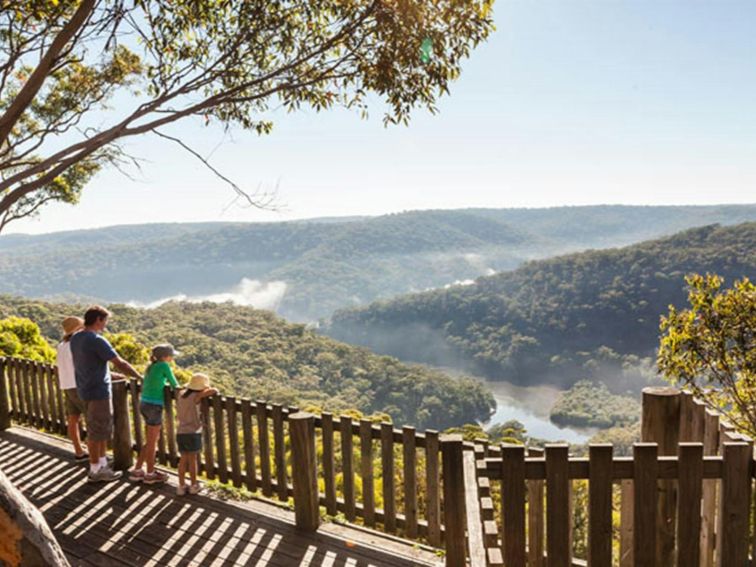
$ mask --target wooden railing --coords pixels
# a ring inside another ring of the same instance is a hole
[[[447,436],[326,413],[316,416],[276,404],[218,395],[203,401],[204,433],[201,471],[208,478],[293,504],[299,528],[316,530],[323,513],[445,549],[447,566],[561,567],[587,564],[574,553],[584,547],[590,567],[639,565],[724,567],[746,565],[756,538],[750,531],[751,499],[754,468],[752,440],[739,435],[717,414],[689,395],[670,389],[647,389],[643,396],[642,442],[635,444],[633,457],[615,456],[611,445],[592,445],[586,458],[570,456],[568,446],[556,444],[541,449],[465,442],[458,436]],[[0,428],[7,428],[11,421],[60,434],[67,432],[64,406],[54,366],[17,359],[0,359]],[[143,441],[139,405],[140,382],[122,379],[113,383],[115,430],[113,445],[115,467],[129,468]],[[175,394],[166,389],[164,426],[158,446],[158,462],[175,467],[178,459],[174,420]],[[573,519],[580,510],[588,522],[585,531],[573,530]]]
[[[612,445],[590,444],[588,458],[570,457],[568,445],[546,445],[544,454],[515,445],[495,447],[477,446],[477,478],[486,564],[529,567],[585,565],[574,557],[575,542],[572,521],[576,507],[582,506],[588,524],[581,547],[586,548],[588,566],[745,566],[756,553],[756,533],[751,534],[750,519],[753,509],[751,500],[754,472],[753,441],[738,433],[719,415],[688,394],[676,390],[648,388],[643,395],[642,442],[634,444],[632,457],[614,456]],[[587,499],[579,502],[574,496],[575,482],[587,483]]]

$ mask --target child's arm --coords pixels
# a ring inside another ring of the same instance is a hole
[[[197,394],[196,399],[196,403],[200,403],[201,399],[214,395],[218,394],[218,390],[214,388],[208,388],[204,390],[203,390]]]
[[[177,380],[170,365],[166,363],[167,372],[165,378],[173,390],[179,387],[178,381]]]

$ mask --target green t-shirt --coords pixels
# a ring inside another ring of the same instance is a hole
[[[143,402],[162,406],[164,402],[164,387],[169,384],[174,388],[178,387],[177,381],[169,364],[164,361],[158,361],[149,366],[143,380],[141,400]]]

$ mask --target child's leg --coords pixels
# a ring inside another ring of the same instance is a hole
[[[189,454],[189,465],[190,481],[192,485],[198,484],[197,483],[198,459],[198,452],[194,452]]]
[[[187,453],[181,453],[179,462],[178,467],[178,486],[184,485],[185,476],[187,467],[188,457]]]
[[[146,440],[144,450],[145,452],[143,460],[146,464],[146,471],[148,474],[154,472],[155,457],[157,445],[161,429],[161,425],[148,425],[147,428]]]

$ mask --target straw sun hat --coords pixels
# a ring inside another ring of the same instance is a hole
[[[206,389],[210,387],[210,382],[209,378],[206,374],[200,373],[195,373],[192,377],[187,387],[190,390],[200,391]]]
[[[70,335],[83,328],[84,326],[84,320],[78,317],[71,316],[65,318],[62,323],[63,330],[65,335]]]

